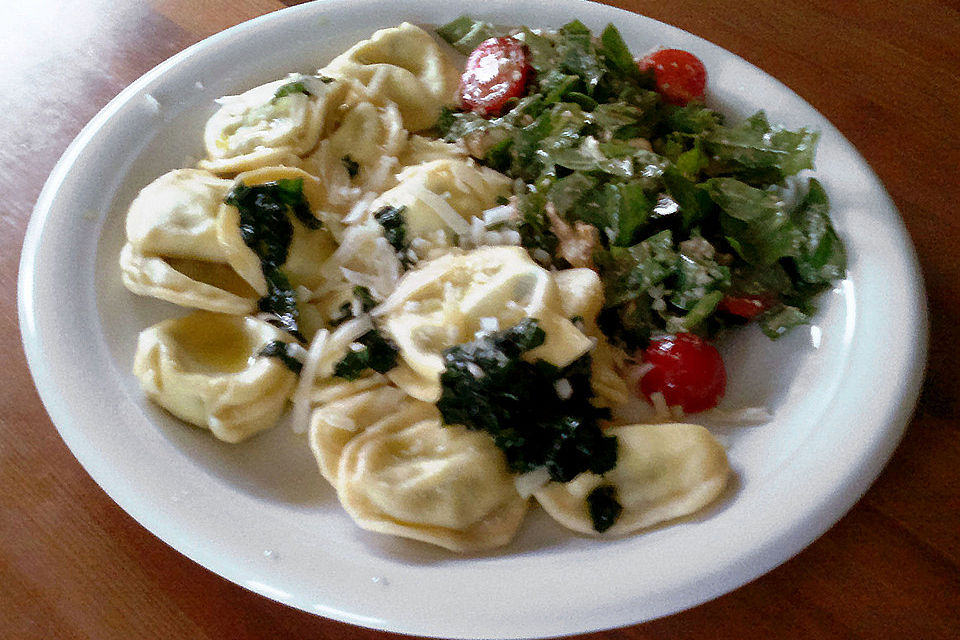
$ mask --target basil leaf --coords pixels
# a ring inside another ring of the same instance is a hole
[[[558,215],[564,218],[574,209],[576,204],[599,185],[599,179],[590,176],[582,172],[574,172],[568,176],[558,180],[549,187],[547,194],[548,200],[552,202]]]
[[[680,208],[682,229],[689,229],[700,222],[713,209],[713,202],[708,192],[701,188],[691,180],[684,176],[680,169],[676,167],[668,167],[663,170],[662,178],[667,191]]]
[[[722,123],[722,115],[698,103],[692,103],[683,107],[671,107],[667,110],[665,118],[665,127],[669,130],[687,134],[698,135],[713,131]]]
[[[652,204],[646,194],[642,184],[635,182],[626,182],[617,185],[620,202],[617,234],[612,243],[618,246],[627,246],[631,244],[639,231],[646,225],[650,218],[652,208]]]
[[[561,28],[556,39],[556,49],[558,56],[560,68],[575,75],[579,76],[589,91],[597,85],[604,72],[603,66],[600,62],[589,30],[581,23],[575,20]]]
[[[580,82],[580,76],[568,74],[556,69],[552,69],[543,75],[540,81],[540,91],[544,96],[544,101],[548,104],[553,104],[562,101]]]
[[[619,32],[613,24],[608,24],[600,36],[601,48],[601,52],[611,67],[624,74],[638,76],[639,74],[639,68],[632,55],[621,36]]]
[[[691,310],[700,305],[705,296],[714,292],[722,292],[728,289],[731,283],[730,269],[717,263],[713,258],[706,255],[685,251],[681,243],[675,289],[670,299],[673,304],[681,309]],[[712,312],[720,298],[717,298],[706,315]]]
[[[556,67],[554,46],[548,38],[534,33],[524,26],[514,37],[526,44],[530,57],[530,64],[539,75]]]

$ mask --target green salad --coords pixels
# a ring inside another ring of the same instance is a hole
[[[524,27],[504,30],[464,17],[438,28],[438,33],[461,53],[472,54],[463,83],[477,83],[487,95],[507,87],[491,101],[443,111],[437,128],[446,141],[462,141],[474,158],[514,179],[513,202],[520,217],[517,227],[526,250],[544,267],[590,266],[599,272],[605,287],[605,306],[599,321],[608,338],[630,351],[645,347],[654,335],[692,333],[710,339],[727,326],[756,320],[765,334],[773,339],[810,320],[816,296],[845,274],[845,249],[830,220],[827,194],[818,180],[801,175],[813,166],[818,133],[804,129],[790,130],[769,122],[763,110],[737,122],[705,105],[703,95],[673,96],[669,74],[678,64],[657,65],[655,59],[636,60],[616,28],[609,24],[597,38],[578,20],[553,31],[534,31]],[[518,56],[494,50],[496,66],[476,55],[498,41],[523,43]],[[673,79],[674,92],[688,78]],[[461,84],[461,95],[468,96],[472,87]],[[696,63],[680,69],[697,74]]]

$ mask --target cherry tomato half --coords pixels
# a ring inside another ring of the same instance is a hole
[[[510,36],[484,40],[469,56],[460,82],[459,91],[461,104],[466,108],[484,115],[499,115],[507,101],[512,98],[522,97],[533,74],[526,45]]]
[[[727,295],[720,302],[717,307],[718,310],[746,319],[752,319],[759,315],[770,308],[775,304],[776,300],[773,295],[746,295]]]
[[[676,49],[662,49],[648,55],[639,62],[641,70],[653,69],[657,90],[666,102],[681,107],[694,100],[703,101],[707,80],[707,72],[702,62],[695,56],[687,51]]]
[[[725,393],[726,375],[722,359],[717,349],[696,335],[688,333],[681,333],[674,336],[667,336],[653,340],[642,353],[643,359],[651,369],[640,379],[639,392],[649,400],[653,393],[662,393],[668,406],[681,406],[686,413],[695,413],[715,407]]]

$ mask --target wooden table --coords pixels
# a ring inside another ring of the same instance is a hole
[[[960,180],[960,73],[960,13],[956,2],[938,0],[837,2],[829,0],[674,0],[670,2],[622,0],[611,3],[679,26],[731,50],[785,82],[833,122],[865,156],[887,186],[917,247],[927,283],[932,331],[927,382],[907,435],[880,479],[848,515],[796,558],[739,590],[697,608],[639,626],[585,636],[594,639],[751,638],[960,638],[960,366],[954,358],[960,339]],[[392,636],[315,617],[243,590],[181,556],[138,525],[102,492],[65,448],[38,399],[19,342],[15,298],[19,250],[34,201],[55,161],[86,121],[127,84],[175,52],[235,23],[300,2],[271,0],[36,0],[7,4],[0,46],[0,289],[0,345],[5,373],[0,395],[0,638],[386,638]]]

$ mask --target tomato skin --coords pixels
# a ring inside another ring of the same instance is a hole
[[[524,95],[528,83],[533,75],[533,69],[529,61],[529,54],[525,44],[513,38],[503,37],[484,40],[469,56],[459,86],[459,95],[462,106],[483,115],[499,115],[507,101]]]
[[[684,106],[692,101],[703,101],[707,82],[707,73],[704,65],[697,57],[687,51],[676,49],[661,49],[650,54],[638,62],[641,70],[653,69],[657,90],[667,103],[678,106]]]
[[[772,296],[759,294],[755,295],[743,294],[745,295],[727,295],[720,302],[717,307],[718,310],[746,319],[753,319],[773,306],[776,301]]]
[[[695,334],[681,333],[674,336],[667,336],[652,340],[642,354],[644,362],[651,368],[640,380],[638,391],[649,400],[653,393],[662,393],[668,406],[681,406],[685,413],[696,413],[715,407],[724,394],[726,385],[726,374],[722,359],[717,349]]]

